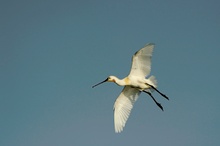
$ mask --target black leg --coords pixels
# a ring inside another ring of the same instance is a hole
[[[145,83],[148,85],[153,89],[156,91],[162,96],[168,100],[170,99],[166,96],[166,95],[162,93],[157,89],[153,86],[149,84]]]
[[[163,111],[163,108],[161,104],[157,102],[150,92],[148,92],[144,90],[142,91],[146,93],[153,99],[153,100],[162,111]]]

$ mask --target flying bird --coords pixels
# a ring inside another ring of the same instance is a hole
[[[161,95],[168,100],[170,99],[164,94],[160,92],[157,88],[157,82],[155,77],[153,76],[148,77],[150,78],[145,78],[150,74],[151,68],[151,59],[153,50],[155,45],[153,43],[149,43],[141,49],[134,54],[132,58],[132,64],[130,72],[128,76],[123,79],[120,79],[115,76],[109,76],[108,78],[101,82],[91,87],[93,88],[105,82],[113,82],[120,86],[124,86],[123,90],[122,91],[116,100],[114,104],[114,122],[115,132],[118,133],[122,132],[128,118],[135,102],[138,98],[141,92],[147,93],[153,100],[160,109],[163,110],[163,108],[161,104],[157,102],[151,93],[154,91],[158,92]]]

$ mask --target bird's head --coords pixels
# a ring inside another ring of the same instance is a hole
[[[116,82],[116,79],[118,79],[114,76],[109,76],[106,80],[109,82]]]
[[[109,76],[108,78],[101,82],[91,87],[93,88],[103,83],[108,82],[116,82],[116,78],[117,79],[115,76]]]

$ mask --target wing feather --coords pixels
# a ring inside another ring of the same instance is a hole
[[[135,53],[132,58],[132,63],[131,70],[129,76],[136,76],[143,77],[145,78],[148,74],[149,76],[149,74],[151,70],[151,60],[153,49],[155,45],[152,43],[148,44],[146,46]]]
[[[115,132],[118,133],[122,131],[130,114],[131,110],[133,107],[133,105],[138,98],[140,91],[138,89],[130,87],[131,86],[125,86],[121,93],[116,100],[114,106],[114,118]]]

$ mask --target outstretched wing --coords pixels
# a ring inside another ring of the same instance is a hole
[[[124,88],[116,100],[114,106],[114,120],[115,132],[118,133],[122,131],[130,114],[131,110],[133,107],[134,102],[137,100],[140,93],[140,91],[138,89],[130,87],[131,86],[125,86]]]
[[[143,77],[145,78],[148,74],[149,76],[149,74],[151,70],[151,59],[154,46],[154,45],[155,44],[151,43],[149,44],[148,44],[143,48],[138,51],[133,55],[132,62],[131,70],[129,76],[136,76]]]

